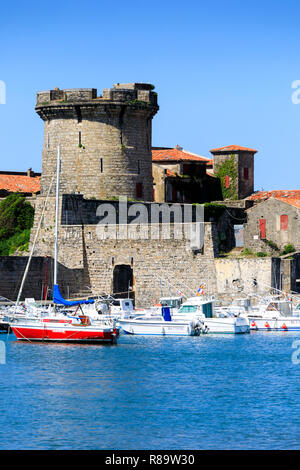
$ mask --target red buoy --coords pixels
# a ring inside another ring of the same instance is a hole
[[[252,327],[256,327],[256,323],[253,321],[251,324]]]
[[[287,327],[285,323],[282,325],[282,329],[287,330]]]
[[[265,325],[266,328],[270,328],[270,326],[268,322],[266,322]]]

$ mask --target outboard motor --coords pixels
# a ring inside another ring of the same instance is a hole
[[[164,321],[171,321],[171,319],[170,308],[168,307],[162,307],[162,315],[164,319]]]

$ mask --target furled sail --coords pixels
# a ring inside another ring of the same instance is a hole
[[[57,284],[55,284],[53,290],[53,302],[57,304],[62,304],[66,306],[71,306],[83,304],[89,304],[94,303],[94,300],[92,299],[80,300],[71,301],[65,300],[62,296],[60,292],[59,287]]]

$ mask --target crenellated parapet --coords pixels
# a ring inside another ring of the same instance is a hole
[[[153,91],[154,86],[150,84],[136,83],[131,83],[127,84],[115,84],[112,88],[104,89],[102,95],[97,96],[97,89],[93,88],[85,88],[67,89],[61,90],[57,88],[53,90],[41,91],[37,93],[37,97],[36,110],[42,119],[47,120],[60,111],[68,113],[75,106],[86,109],[98,108],[110,105],[117,110],[120,105],[127,108],[128,110],[133,109],[146,110],[148,114],[154,115],[158,111],[157,98],[157,94]]]

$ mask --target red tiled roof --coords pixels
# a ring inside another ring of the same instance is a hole
[[[173,148],[167,148],[169,149],[162,148],[156,149],[152,149],[152,161],[157,162],[180,161],[184,161],[203,162],[209,165],[213,164],[211,159],[191,153],[184,151],[175,147]]]
[[[0,191],[2,190],[10,192],[35,193],[40,192],[40,176],[34,176],[30,177],[26,175],[6,174],[0,174]]]
[[[243,147],[235,145],[229,145],[231,146],[227,146],[219,148],[211,149],[210,152],[213,153],[217,152],[238,151],[244,151],[256,153],[257,151],[257,150],[245,147]]]
[[[284,202],[285,202],[296,207],[300,208],[300,190],[274,190],[270,191],[259,191],[253,194],[247,198],[248,200],[256,202],[261,202],[268,199],[272,197]]]
[[[300,209],[300,196],[299,198],[295,197],[286,198],[286,199],[283,197],[276,197],[276,199],[289,204]]]

